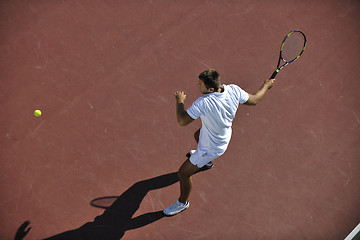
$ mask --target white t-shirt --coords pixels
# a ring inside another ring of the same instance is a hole
[[[210,93],[198,98],[187,111],[187,112],[191,118],[196,119],[200,116],[202,123],[202,127],[200,131],[199,143],[198,144],[198,149],[213,155],[220,155],[224,153],[227,148],[231,138],[232,130],[231,126],[240,102],[241,105],[249,99],[249,94],[243,90],[238,86],[233,84],[227,85],[221,85],[225,90],[221,93],[216,92],[214,93]]]

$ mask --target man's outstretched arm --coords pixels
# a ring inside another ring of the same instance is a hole
[[[246,105],[255,105],[262,101],[267,91],[268,90],[274,85],[275,81],[275,79],[268,79],[270,80],[266,80],[260,89],[254,94],[249,94],[249,98],[247,102],[243,103]]]
[[[176,93],[175,91],[175,95],[177,106],[176,113],[177,111],[177,121],[180,126],[185,126],[191,123],[194,119],[190,117],[186,111],[185,112],[184,103],[186,97],[185,93],[181,91],[177,91]]]

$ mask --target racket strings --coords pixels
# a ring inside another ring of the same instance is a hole
[[[283,45],[282,50],[282,57],[285,61],[289,62],[293,60],[299,56],[303,49],[304,48],[305,40],[304,36],[300,33],[298,32],[294,32],[288,36]]]

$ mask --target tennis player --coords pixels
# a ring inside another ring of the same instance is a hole
[[[183,163],[178,172],[178,176],[180,183],[180,197],[174,204],[163,210],[164,214],[170,216],[175,215],[185,210],[189,207],[189,203],[188,199],[192,188],[192,175],[204,167],[211,168],[214,160],[222,155],[226,150],[230,141],[232,130],[231,126],[239,104],[254,105],[258,104],[264,97],[266,93],[275,83],[275,79],[266,80],[259,90],[254,94],[249,94],[238,86],[233,84],[227,85],[221,83],[220,76],[216,70],[211,69],[203,72],[199,75],[199,87],[203,96],[198,98],[192,105],[192,106],[185,111],[184,104],[186,97],[185,93],[182,91],[175,92],[175,96],[177,105],[177,121],[179,125],[184,126],[188,125],[196,119],[200,117],[202,122],[202,127],[194,135],[198,143],[198,148],[194,151],[190,152],[188,159]]]

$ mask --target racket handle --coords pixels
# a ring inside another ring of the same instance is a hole
[[[269,79],[274,79],[276,76],[278,72],[279,71],[275,70]]]

